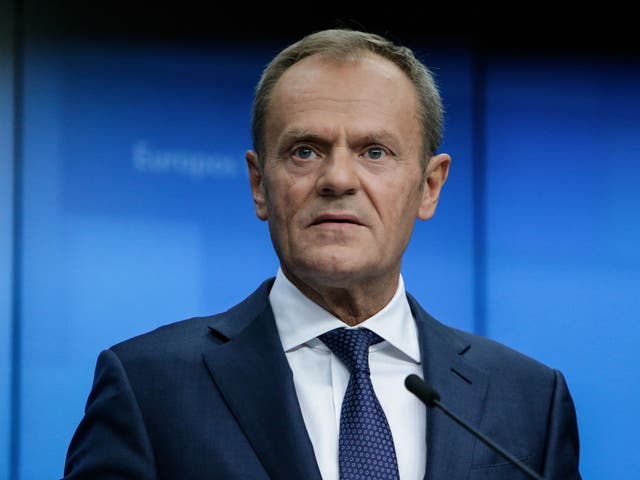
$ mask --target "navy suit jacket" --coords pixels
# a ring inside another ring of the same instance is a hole
[[[181,321],[117,344],[99,355],[93,384],[82,419],[70,443],[65,464],[65,480],[140,479],[188,480],[193,479],[276,479],[321,480],[321,476],[297,400],[292,375],[278,335],[268,296],[273,280],[269,279],[244,301],[224,313]],[[411,295],[407,295],[418,326],[425,379],[437,389],[444,403],[489,437],[550,480],[581,479],[578,466],[579,444],[574,404],[561,373],[493,341],[448,327],[428,315]],[[518,470],[438,410],[429,409],[427,416],[427,457],[425,478],[432,480],[483,479],[525,479]],[[411,394],[399,386],[398,395]]]

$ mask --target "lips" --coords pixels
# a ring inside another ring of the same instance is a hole
[[[314,218],[310,225],[335,224],[342,223],[346,224],[363,225],[363,224],[356,215],[350,214],[321,214]]]

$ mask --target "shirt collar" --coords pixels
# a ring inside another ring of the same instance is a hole
[[[290,282],[279,267],[269,297],[279,334],[285,352],[290,352],[299,348],[306,344],[313,346],[319,344],[318,336],[332,329],[346,326],[341,320],[308,298],[294,285]],[[417,327],[412,315],[405,291],[404,280],[400,274],[397,290],[390,302],[380,311],[357,326],[365,327],[373,331],[416,363],[420,363],[420,354]]]

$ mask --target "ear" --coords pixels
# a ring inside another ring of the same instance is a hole
[[[250,150],[246,152],[245,157],[247,162],[250,184],[256,215],[260,220],[267,220],[267,207],[263,182],[262,170],[259,164],[258,156],[254,151]]]
[[[448,154],[440,154],[430,158],[427,168],[426,177],[424,181],[422,201],[418,211],[418,218],[425,220],[432,218],[435,213],[441,191],[448,175],[451,159]]]

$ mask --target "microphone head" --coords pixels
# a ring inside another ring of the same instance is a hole
[[[421,399],[428,407],[432,407],[436,406],[436,402],[440,400],[440,396],[437,391],[418,376],[414,374],[410,374],[405,379],[405,387]]]

